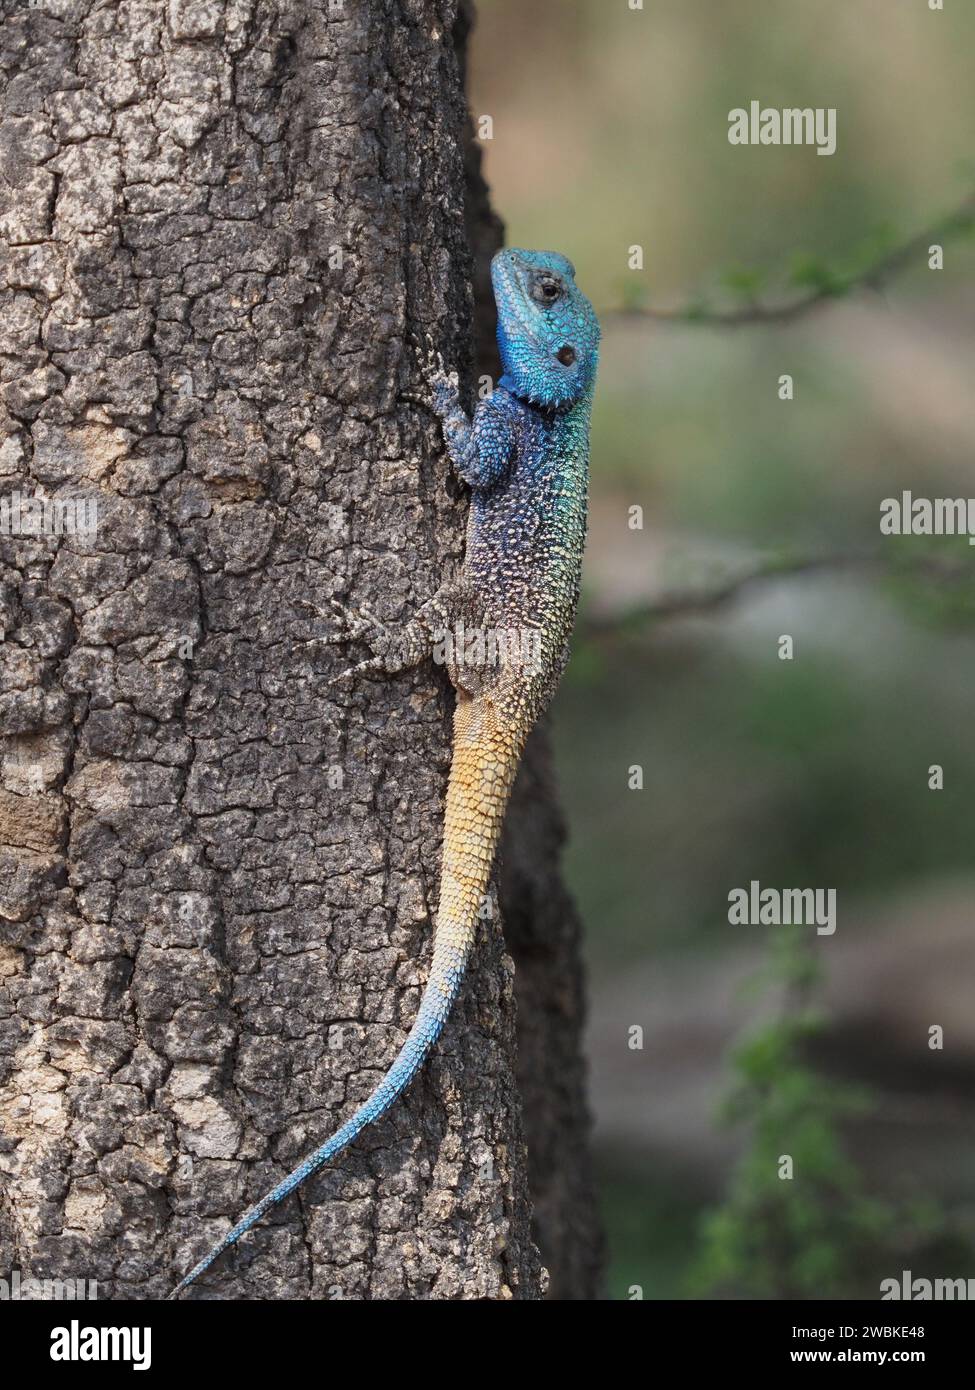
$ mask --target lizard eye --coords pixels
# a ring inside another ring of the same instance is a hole
[[[531,294],[536,301],[545,304],[554,303],[560,296],[562,292],[562,285],[558,278],[549,274],[541,274],[535,278],[532,285]]]
[[[573,347],[567,344],[562,347],[556,355],[558,361],[565,366],[571,366],[576,360],[576,353]]]

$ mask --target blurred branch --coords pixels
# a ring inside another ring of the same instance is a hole
[[[713,309],[706,305],[691,305],[671,310],[643,306],[638,303],[609,310],[600,315],[603,319],[645,319],[723,327],[734,327],[761,323],[786,325],[828,302],[842,298],[861,288],[880,290],[887,281],[925,255],[932,244],[941,244],[953,237],[970,233],[975,227],[975,193],[971,193],[956,209],[900,245],[887,250],[859,268],[843,272],[811,259],[803,262],[794,275],[794,282],[806,286],[804,293],[778,304],[761,302],[756,297],[731,308]],[[739,278],[749,287],[758,277],[742,272]]]
[[[748,569],[723,577],[713,586],[664,592],[646,601],[618,611],[587,614],[582,625],[582,635],[587,638],[615,638],[659,620],[713,611],[731,603],[753,586],[778,579],[825,571],[838,572],[858,569],[893,575],[921,578],[940,584],[972,583],[972,565],[959,560],[957,556],[937,555],[929,552],[909,557],[899,546],[894,552],[889,548],[858,552],[795,556],[769,555]]]

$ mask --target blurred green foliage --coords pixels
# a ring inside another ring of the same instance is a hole
[[[726,1120],[749,1126],[750,1143],[733,1177],[726,1203],[705,1218],[703,1250],[691,1281],[691,1291],[701,1296],[744,1296],[781,1299],[870,1296],[865,1274],[873,1273],[872,1290],[892,1262],[883,1258],[904,1219],[893,1208],[865,1191],[863,1178],[844,1150],[839,1125],[845,1116],[866,1109],[871,1101],[860,1089],[837,1085],[807,1062],[804,1049],[824,1024],[808,1004],[819,975],[819,966],[806,947],[803,929],[792,927],[773,936],[772,965],[765,978],[783,989],[780,1012],[735,1049],[736,1083],[726,1107]]]

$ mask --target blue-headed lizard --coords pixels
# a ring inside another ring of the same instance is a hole
[[[343,675],[389,676],[417,665],[439,647],[456,691],[452,760],[446,803],[440,891],[430,973],[412,1029],[384,1078],[351,1118],[243,1216],[169,1295],[175,1298],[267,1212],[349,1144],[363,1128],[383,1114],[415,1076],[443,1028],[470,955],[482,901],[488,885],[507,803],[527,736],[556,689],[565,664],[577,604],[586,529],[590,416],[598,356],[599,326],[591,304],[575,285],[573,265],[560,254],[509,249],[497,253],[491,265],[503,375],[492,395],[478,404],[472,421],[461,408],[456,375],[446,373],[438,357],[426,354],[426,374],[452,463],[471,491],[464,564],[457,581],[443,586],[408,625],[394,631],[366,613],[352,614],[334,603],[345,629],[328,640],[366,640],[374,655]]]

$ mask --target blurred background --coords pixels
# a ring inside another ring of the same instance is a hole
[[[650,0],[479,0],[471,76],[472,114],[494,120],[484,168],[510,244],[565,251],[605,322],[593,433],[592,520],[580,633],[552,719],[571,840],[566,871],[585,920],[590,984],[589,1054],[601,1201],[609,1238],[610,1297],[878,1297],[881,1277],[975,1278],[975,587],[975,553],[963,538],[882,538],[879,503],[907,488],[920,497],[975,497],[975,249],[969,224],[942,220],[975,192],[975,6],[948,0],[942,13],[920,0]],[[837,152],[728,144],[728,112],[755,99],[767,107],[837,107]],[[756,878],[763,886],[836,888],[837,932],[728,924],[728,892]],[[751,302],[785,304],[821,285],[850,292],[788,322],[725,327],[708,318]],[[918,248],[882,285],[860,284],[884,254],[918,236]],[[945,269],[928,269],[928,242],[945,244]],[[678,310],[677,319],[615,313],[622,308]],[[795,400],[779,400],[778,380],[793,375]],[[644,270],[627,269],[631,246],[643,246]],[[793,637],[794,659],[779,659],[781,635]],[[780,1178],[782,1155],[793,1158],[794,1178]]]

